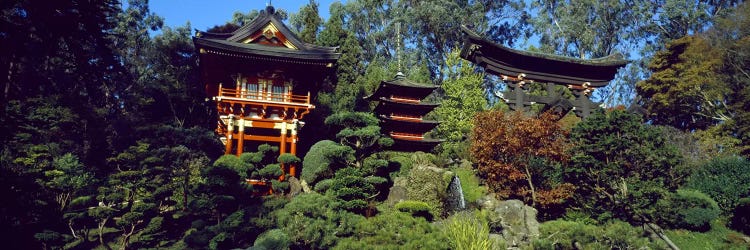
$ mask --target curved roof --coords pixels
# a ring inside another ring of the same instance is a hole
[[[388,114],[392,113],[410,115],[422,116],[428,113],[440,104],[424,103],[410,103],[400,102],[385,98],[386,97],[381,97],[378,104],[373,111],[377,114]]]
[[[313,45],[302,41],[274,15],[275,11],[272,6],[268,6],[265,11],[260,11],[259,16],[247,24],[230,33],[214,33],[197,31],[193,40],[197,50],[202,54],[209,53],[224,56],[244,57],[256,59],[262,59],[266,57],[272,57],[280,59],[292,59],[306,61],[316,61],[322,63],[335,63],[341,54],[335,51],[339,48]],[[256,55],[260,58],[252,58]]]
[[[441,123],[437,121],[427,120],[419,120],[411,121],[407,120],[395,119],[385,115],[379,115],[379,117],[382,122],[381,126],[384,130],[391,131],[405,132],[424,133],[431,130]]]
[[[439,139],[435,139],[425,138],[421,140],[411,140],[398,137],[390,137],[394,140],[394,144],[390,148],[391,150],[406,151],[412,151],[410,152],[418,151],[422,151],[427,152],[431,151],[437,145],[445,140]]]
[[[483,38],[463,25],[462,30],[466,36],[460,56],[485,68],[492,74],[516,77],[523,74],[525,79],[562,84],[582,85],[587,82],[593,87],[600,87],[605,86],[613,79],[619,68],[625,66],[629,61],[625,60],[621,54],[617,53],[606,57],[593,59],[584,59],[511,49]]]
[[[404,97],[408,97],[416,99],[423,99],[432,93],[438,86],[432,85],[427,85],[411,81],[407,79],[399,72],[393,80],[387,81],[382,81],[374,93],[364,99],[374,101],[381,97],[390,97],[391,95]]]

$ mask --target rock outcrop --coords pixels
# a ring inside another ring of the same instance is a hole
[[[480,207],[484,210],[489,211],[488,217],[491,233],[497,233],[501,234],[508,247],[517,247],[530,245],[531,241],[539,237],[539,223],[536,218],[537,214],[537,210],[532,207],[524,205],[521,200],[513,200],[499,201],[492,195],[487,195],[478,201]]]

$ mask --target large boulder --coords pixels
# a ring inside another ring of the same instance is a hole
[[[303,189],[301,182],[296,177],[292,176],[293,177],[289,177],[288,182],[289,182],[290,190],[288,195],[289,197],[293,197],[301,193]]]
[[[534,239],[538,238],[540,234],[539,229],[539,223],[536,218],[537,214],[537,210],[533,207],[527,206],[520,200],[513,200],[499,201],[492,195],[488,195],[478,201],[480,206],[484,210],[489,211],[488,216],[491,233],[500,233],[509,247],[528,246]]]

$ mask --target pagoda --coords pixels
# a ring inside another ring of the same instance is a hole
[[[384,132],[394,140],[394,144],[391,149],[399,151],[430,151],[443,140],[426,138],[424,134],[437,126],[440,122],[423,119],[425,115],[438,106],[438,104],[421,102],[423,99],[432,93],[438,87],[433,85],[425,85],[413,82],[407,79],[399,72],[393,80],[387,81],[382,81],[373,94],[364,99],[371,101],[379,101],[374,111],[376,115],[381,121],[381,127]]]
[[[304,125],[303,118],[315,108],[311,101],[320,83],[327,76],[335,73],[334,66],[340,56],[335,47],[322,47],[303,42],[280,21],[271,5],[263,9],[257,18],[234,31],[230,33],[216,33],[196,31],[193,41],[199,54],[201,78],[205,86],[206,94],[215,102],[218,115],[216,130],[225,146],[225,154],[239,154],[265,143],[278,146],[280,154],[289,153],[296,155],[300,129]],[[285,174],[297,176],[296,166],[281,166],[284,173],[279,179],[283,180]]]
[[[588,98],[596,88],[604,87],[613,79],[619,68],[625,66],[628,62],[618,53],[601,58],[591,59],[582,59],[511,49],[485,39],[463,25],[462,30],[465,36],[463,47],[460,56],[465,59],[485,68],[487,72],[499,76],[507,85],[507,91],[495,94],[501,98],[514,110],[527,110],[530,105],[537,103],[546,105],[543,110],[551,110],[563,115],[572,109],[578,117],[587,117],[599,104],[592,101]],[[528,90],[528,84],[535,82],[540,82],[546,85],[547,95],[531,95]],[[575,99],[571,100],[564,98],[559,90],[555,90],[554,86],[564,86],[571,90]]]

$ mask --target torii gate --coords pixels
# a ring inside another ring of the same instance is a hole
[[[597,88],[604,87],[612,80],[619,69],[628,63],[620,53],[601,58],[587,60],[583,59],[510,49],[499,44],[488,41],[466,27],[462,25],[462,31],[466,36],[460,56],[486,69],[487,72],[501,77],[508,87],[506,91],[496,94],[506,102],[512,110],[528,110],[529,106],[535,103],[545,104],[545,109],[564,114],[572,109],[577,116],[584,118],[592,113],[600,104],[590,100],[591,93]],[[546,83],[547,96],[530,95],[528,91],[528,83],[541,82]],[[571,90],[575,98],[571,101],[563,97],[561,93],[554,90],[555,85],[565,86]]]

